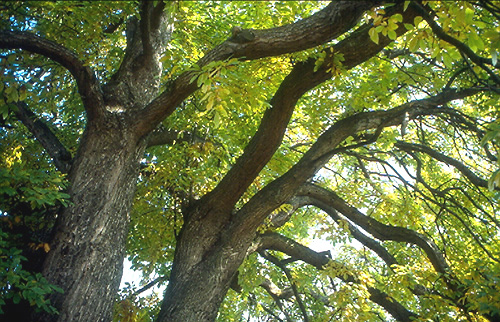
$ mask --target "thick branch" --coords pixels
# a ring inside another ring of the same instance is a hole
[[[275,233],[267,233],[259,237],[260,249],[274,250],[282,252],[292,257],[297,258],[321,270],[332,260],[328,257],[320,253],[318,253],[286,237]],[[408,310],[387,294],[371,286],[367,286],[367,289],[370,294],[370,300],[380,305],[396,319],[399,321],[411,321],[411,318],[417,318],[416,314]],[[354,275],[349,274],[346,278],[338,276],[346,282],[350,282],[359,283],[359,282]],[[342,265],[340,263],[335,264]]]
[[[356,31],[349,37],[333,47],[333,51],[328,50],[324,65],[316,71],[316,60],[312,59],[296,64],[290,73],[283,81],[271,101],[271,107],[265,112],[258,130],[245,149],[243,154],[220,183],[210,194],[206,195],[205,200],[212,199],[231,209],[262,169],[269,161],[281,143],[289,121],[298,100],[303,94],[332,77],[331,71],[332,67],[330,63],[335,55],[344,55],[343,69],[348,70],[371,58],[379,52],[390,42],[389,38],[381,40],[379,44],[372,43],[368,35],[369,25],[365,25]],[[405,28],[401,27],[396,31],[400,34],[405,33]],[[407,13],[406,19],[410,18],[411,14]]]
[[[286,129],[298,99],[308,90],[328,78],[327,73],[314,75],[310,64],[298,64],[285,79],[271,101],[271,107],[265,112],[258,130],[246,147],[242,155],[213,191],[205,196],[204,200],[210,200],[224,201],[224,206],[231,209],[262,169],[269,161],[274,153],[281,143]]]
[[[213,61],[218,61],[230,58],[243,58],[249,60],[290,53],[317,46],[335,38],[351,29],[361,17],[364,11],[376,5],[379,1],[335,1],[319,12],[295,23],[267,30],[250,30],[254,37],[252,41],[237,43],[232,37],[209,52],[201,59],[196,64],[201,67]],[[159,122],[172,113],[180,103],[197,89],[195,82],[189,83],[195,73],[191,71],[187,71],[171,82],[164,92],[148,105],[137,125],[138,132],[144,135],[153,129]]]
[[[366,216],[355,208],[349,205],[342,199],[332,191],[326,189],[313,184],[305,184],[300,190],[297,195],[303,195],[309,197],[313,202],[312,204],[322,209],[323,206],[327,206],[324,210],[328,213],[332,208],[341,213],[348,219],[375,237],[380,240],[388,240],[407,243],[415,245],[423,250],[433,266],[437,273],[441,273],[448,287],[454,292],[454,296],[453,300],[455,305],[467,312],[468,301],[463,302],[463,298],[465,293],[464,287],[451,270],[441,252],[435,243],[425,236],[410,229],[383,224],[372,218]],[[412,291],[418,295],[426,292],[425,288],[417,285]],[[484,316],[490,320],[495,322],[495,317],[485,314]]]
[[[450,90],[429,98],[410,102],[389,110],[358,113],[337,122],[321,135],[315,143],[303,157],[286,173],[266,186],[250,199],[240,210],[236,215],[237,219],[233,222],[234,236],[239,238],[248,232],[256,229],[268,214],[295,195],[296,191],[303,183],[317,172],[335,154],[345,149],[338,147],[345,139],[361,131],[398,125],[402,123],[406,116],[411,119],[421,115],[438,114],[447,111],[438,107],[452,100],[470,96],[481,90],[466,89],[461,91]]]
[[[268,294],[272,297],[278,307],[285,316],[286,320],[286,321],[291,322],[292,320],[289,316],[289,314],[285,311],[281,300],[286,299],[292,296],[293,292],[291,288],[290,287],[283,290],[279,289],[273,282],[267,279],[266,279],[258,286],[260,286],[265,289]]]
[[[21,121],[52,158],[57,169],[63,173],[67,173],[70,167],[72,158],[71,154],[64,146],[45,123],[38,119],[34,113],[30,110],[24,102],[18,101],[20,102],[15,103],[18,109],[15,113],[16,117]]]
[[[27,32],[13,31],[0,31],[0,48],[5,49],[21,49],[42,55],[60,64],[64,67],[72,74],[76,81],[79,93],[82,99],[89,120],[93,120],[99,114],[103,112],[103,98],[100,85],[93,71],[81,61],[79,60],[77,55],[68,49],[56,43],[33,34]]]
[[[134,16],[127,20],[126,29],[127,46],[120,66],[103,88],[107,106],[118,106],[122,109],[139,112],[134,115],[130,122],[135,122],[143,116],[140,110],[149,104],[160,92],[162,65],[159,59],[166,47],[166,43],[170,40],[173,29],[173,18],[164,11],[165,3],[160,0],[155,7],[152,1],[141,1],[139,6],[140,12],[140,20]],[[161,120],[157,121],[151,129],[152,131]]]
[[[391,269],[393,265],[397,265],[398,263],[392,254],[389,253],[386,248],[381,245],[380,243],[364,234],[352,224],[348,220],[348,228],[351,235],[353,237],[361,243],[366,247],[370,249],[374,252],[385,262],[387,266]],[[329,205],[321,202],[315,199],[308,196],[298,196],[294,198],[300,199],[302,204],[313,205],[321,209],[327,213],[333,220],[337,222],[346,218],[338,214],[337,210]]]
[[[292,289],[288,287],[284,289],[283,290],[278,288],[271,280],[266,279],[258,286],[260,286],[265,289],[268,294],[277,302],[278,306],[280,306],[280,303],[278,303],[281,299],[286,299],[290,298],[293,294],[293,293]]]
[[[153,47],[151,41],[151,15],[153,7],[153,3],[150,1],[142,1],[141,6],[141,14],[140,27],[141,37],[143,49],[143,57],[148,60],[152,59]]]
[[[165,4],[163,1],[159,1],[155,7],[152,1],[142,1],[141,6],[141,15],[140,26],[141,38],[143,49],[143,58],[149,60],[153,59],[153,51],[154,53],[153,45],[151,37],[153,33],[153,30],[157,30],[161,25],[161,18]]]
[[[207,141],[205,139],[193,133],[168,129],[162,127],[157,129],[151,133],[148,137],[147,142],[147,147],[162,145],[171,145],[175,143],[181,142],[198,143],[203,143]]]

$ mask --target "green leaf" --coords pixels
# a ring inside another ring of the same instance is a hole
[[[403,17],[402,15],[398,13],[398,14],[393,15],[391,18],[393,20],[399,22],[403,22]]]
[[[14,304],[19,304],[21,300],[21,297],[19,293],[17,292],[12,296],[12,300]]]
[[[369,34],[370,38],[374,43],[378,44],[379,42],[379,38],[378,33],[376,29],[377,28],[372,27],[369,31]]]
[[[217,128],[220,126],[221,122],[221,118],[219,112],[216,110],[214,114],[214,127]]]
[[[406,0],[405,0],[404,4],[403,11],[406,11],[408,7],[411,2],[412,1]]]
[[[491,176],[491,177],[488,182],[488,188],[491,192],[492,191],[496,188],[494,187],[500,187],[500,169],[497,169]]]
[[[389,29],[388,34],[389,39],[394,40],[397,38],[397,35],[395,31],[394,30],[390,30]]]
[[[418,26],[420,23],[421,21],[422,23],[423,19],[421,16],[416,16],[414,19],[414,26],[417,27],[418,27]]]
[[[414,29],[414,25],[408,23],[404,23],[405,28],[408,30],[412,30]]]
[[[453,60],[448,53],[443,53],[442,56],[442,60],[446,67],[448,68],[452,68],[453,66]]]

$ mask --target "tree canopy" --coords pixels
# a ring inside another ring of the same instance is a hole
[[[500,90],[500,2],[488,0],[462,1],[12,1],[0,3],[0,295],[0,318],[41,321],[469,321],[500,321],[500,160],[499,94]],[[124,258],[143,276],[142,280],[119,291]],[[165,295],[143,294],[154,285],[166,286]]]

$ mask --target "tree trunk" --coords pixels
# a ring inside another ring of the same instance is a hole
[[[67,322],[86,321],[91,322],[112,320],[112,311],[121,277],[129,217],[138,171],[138,163],[146,147],[123,126],[123,121],[112,116],[102,124],[106,125],[87,129],[69,175],[71,203],[60,215],[54,228],[56,233],[51,245],[51,249],[44,264],[43,272],[48,281],[64,288],[64,294],[55,293],[50,297],[51,303],[59,310],[59,315],[37,314],[33,321],[54,321]]]
[[[218,251],[210,255],[201,262],[185,270],[178,268],[182,267],[186,268],[181,257],[176,261],[169,280],[169,283],[157,322],[206,322],[215,320],[220,306],[228,290],[232,279],[242,260],[239,252],[234,258],[227,257],[227,251]]]
[[[203,203],[206,199],[201,198],[198,210],[190,211],[179,237],[176,247],[174,262],[168,285],[157,321],[162,322],[206,322],[215,320],[220,306],[229,288],[234,275],[246,256],[246,251],[252,240],[251,233],[240,237],[237,242],[225,235],[225,226],[229,218],[229,212],[214,210],[218,208],[209,201]]]

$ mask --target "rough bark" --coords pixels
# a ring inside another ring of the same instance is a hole
[[[67,68],[75,78],[87,115],[87,126],[69,172],[68,180],[70,184],[68,191],[71,197],[71,204],[60,213],[54,228],[55,236],[50,244],[51,249],[44,263],[43,272],[48,281],[63,288],[64,294],[55,293],[50,296],[51,303],[58,309],[60,315],[35,314],[32,321],[111,321],[112,310],[121,275],[130,210],[138,174],[138,165],[147,145],[146,140],[133,131],[132,120],[137,120],[137,112],[158,95],[161,70],[159,58],[171,31],[167,26],[163,10],[165,4],[161,1],[154,7],[151,2],[143,1],[141,8],[142,21],[130,20],[127,35],[129,42],[124,59],[118,71],[106,86],[101,86],[91,69],[78,59],[77,55],[60,45],[27,32],[0,31],[0,48],[21,49],[43,55]],[[33,121],[27,110],[20,108],[18,115],[56,161],[61,161],[59,154],[64,149],[48,129]]]
[[[145,144],[137,144],[137,138],[123,129],[113,128],[88,129],[69,175],[71,203],[60,215],[55,227],[56,233],[51,245],[51,249],[45,262],[43,272],[47,279],[63,288],[64,294],[54,293],[50,298],[51,302],[60,312],[58,316],[44,314],[36,315],[33,321],[111,321],[112,307],[120,281],[129,219],[129,212],[135,188],[135,182],[138,172],[138,161],[143,155]]]

